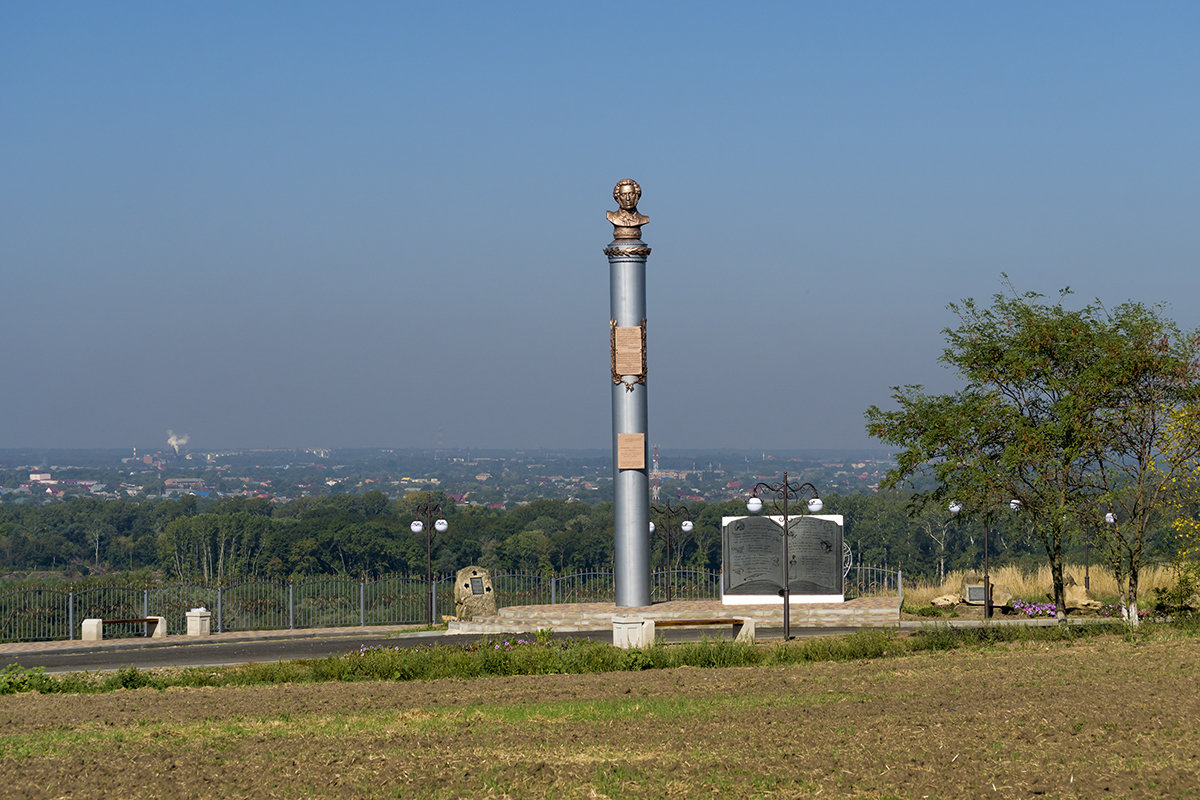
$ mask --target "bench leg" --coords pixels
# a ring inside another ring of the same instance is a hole
[[[167,634],[166,618],[162,616],[155,616],[147,618],[155,621],[147,624],[148,631],[148,635],[153,638],[165,638]]]
[[[734,629],[736,641],[753,644],[755,641],[755,621],[751,618],[741,619],[739,626],[737,624]]]

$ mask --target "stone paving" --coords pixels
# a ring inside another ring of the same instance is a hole
[[[365,633],[382,635],[419,631],[425,626],[403,625],[385,626],[354,626],[330,628],[314,628],[271,630],[255,630],[215,633],[205,637],[191,637],[184,635],[173,635],[162,638],[136,637],[127,637],[108,639],[98,642],[86,642],[79,639],[26,642],[14,642],[0,643],[0,658],[7,654],[49,652],[93,652],[111,649],[156,647],[243,641],[335,636],[362,637]]]
[[[527,632],[545,627],[562,632],[611,629],[613,615],[661,620],[682,619],[722,619],[753,618],[758,627],[783,625],[783,604],[761,605],[725,605],[719,600],[678,600],[641,607],[617,607],[610,602],[503,607],[496,616],[467,622],[450,622],[450,633],[482,633]],[[792,603],[789,622],[796,627],[838,628],[853,627],[896,627],[900,617],[900,597],[855,598],[842,603]]]
[[[450,622],[448,633],[522,633],[548,628],[563,632],[611,629],[613,616],[643,616],[656,619],[728,619],[752,617],[759,628],[782,626],[782,604],[725,606],[718,600],[677,600],[644,607],[617,608],[614,603],[590,603],[503,607],[496,617],[470,622]],[[392,625],[242,631],[214,633],[206,637],[174,635],[163,638],[131,637],[109,639],[98,642],[69,640],[0,643],[0,656],[19,653],[58,652],[90,652],[131,648],[311,637],[381,635],[421,631],[424,626]],[[792,604],[790,624],[795,627],[896,627],[899,623],[900,600],[896,597],[854,599],[844,603]]]

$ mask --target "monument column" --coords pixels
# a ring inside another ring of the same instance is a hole
[[[649,527],[649,483],[647,430],[646,339],[646,303],[645,270],[650,249],[641,240],[641,227],[650,220],[636,209],[642,192],[636,181],[624,179],[615,186],[614,195],[620,210],[607,212],[607,219],[614,225],[613,241],[604,250],[610,264],[610,336],[615,526],[614,555],[616,605],[624,607],[646,606],[651,603]]]

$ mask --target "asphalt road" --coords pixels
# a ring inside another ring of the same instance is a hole
[[[112,670],[133,666],[145,668],[218,666],[317,658],[348,653],[362,646],[394,646],[411,647],[441,644],[467,644],[482,637],[478,634],[448,634],[440,632],[415,632],[389,635],[376,634],[315,636],[216,642],[149,643],[145,646],[92,647],[12,653],[0,656],[0,666],[14,663],[25,668],[42,667],[48,673]],[[713,631],[700,629],[671,629],[663,631],[668,642],[695,641],[707,636],[714,637]],[[797,629],[792,628],[795,637],[848,634],[855,631],[851,628]],[[563,634],[559,636],[611,642],[612,631],[601,630]],[[780,638],[782,629],[759,628],[759,639]],[[518,637],[522,634],[502,634],[508,637]]]

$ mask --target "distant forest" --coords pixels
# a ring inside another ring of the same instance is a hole
[[[506,511],[468,505],[458,506],[439,493],[413,493],[396,501],[377,491],[363,494],[304,498],[281,504],[249,498],[130,500],[71,499],[57,504],[0,504],[0,571],[10,580],[31,572],[53,572],[71,579],[100,574],[143,571],[168,580],[234,581],[319,574],[368,575],[425,573],[426,537],[410,531],[419,503],[440,501],[450,529],[432,537],[434,572],[446,573],[474,563],[489,569],[563,573],[613,566],[613,505],[543,499]],[[931,509],[910,518],[908,497],[898,493],[827,495],[825,513],[845,514],[845,537],[858,563],[898,565],[911,577],[936,578],[942,569],[978,568],[983,560],[983,520],[956,520],[940,509]],[[688,504],[695,531],[684,535],[674,519],[671,552],[672,567],[721,568],[720,517],[746,514],[741,501],[718,504]],[[1045,554],[1000,512],[989,539],[994,564],[1038,565]],[[652,565],[665,567],[664,523],[653,515],[659,529],[652,537]],[[1169,536],[1160,531],[1151,544],[1164,554]],[[1082,542],[1069,553],[1072,560],[1083,561]]]

